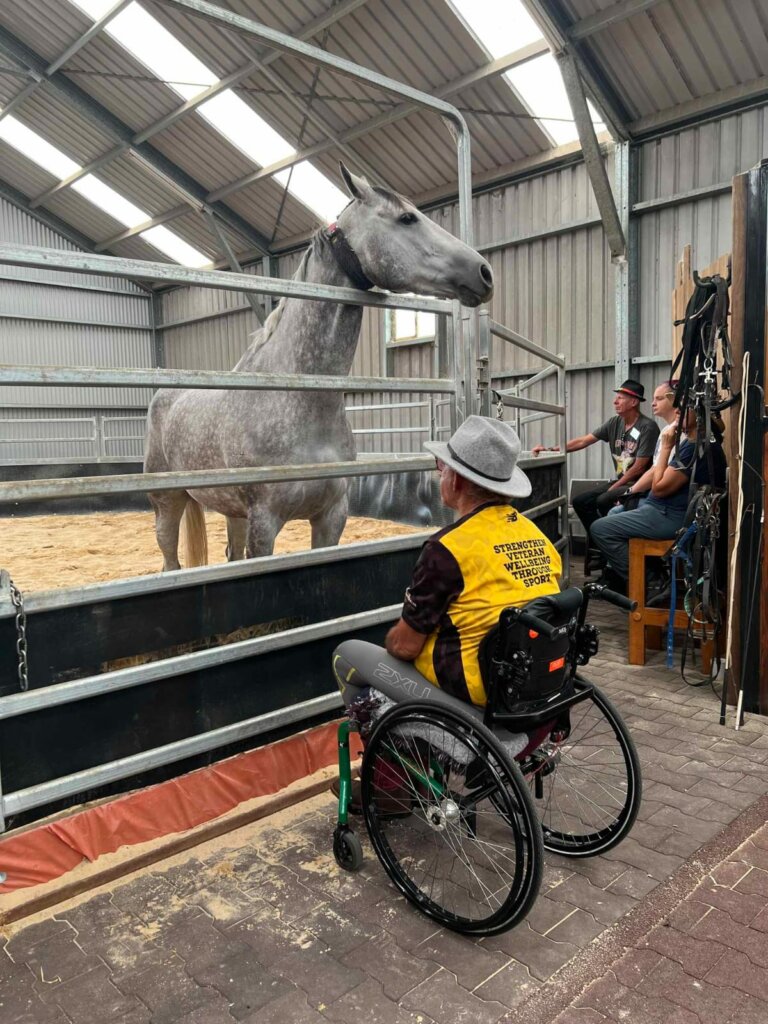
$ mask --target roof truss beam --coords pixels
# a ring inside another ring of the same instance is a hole
[[[6,29],[0,26],[0,52],[17,65],[40,77],[83,117],[115,140],[126,144],[149,169],[160,177],[187,201],[192,208],[203,209],[209,205],[224,224],[251,242],[255,248],[266,254],[269,248],[269,241],[240,215],[222,203],[207,200],[207,190],[197,181],[148,143],[133,145],[133,133],[128,126],[59,71],[45,78],[45,61]]]
[[[585,38],[657,5],[662,0],[622,0],[602,10],[582,19],[571,26],[570,35],[572,39],[580,39]]]
[[[46,83],[49,78],[69,59],[86,45],[105,28],[107,24],[125,9],[132,0],[119,0],[84,33],[79,36],[59,57],[45,68],[41,74],[31,72],[33,80],[29,83],[0,110],[0,120],[10,114]]]
[[[514,51],[444,85],[435,90],[435,95],[442,99],[523,64],[549,51],[549,47],[543,40]],[[224,198],[263,178],[269,177],[302,161],[323,154],[335,146],[329,141],[302,150],[290,157],[248,174],[212,192],[210,198]],[[414,113],[419,109],[416,105],[405,102],[340,134],[339,142],[348,143],[389,125]]]
[[[556,55],[576,124],[584,158],[600,213],[612,258],[617,259],[626,257],[626,240],[617,209],[607,172],[588,107],[584,86],[573,53],[566,52]]]
[[[580,42],[572,36],[572,26],[568,25],[562,15],[556,11],[554,0],[522,0],[548,40],[555,57],[566,51],[572,53],[582,80],[589,94],[615,141],[626,141],[629,137],[627,125],[629,117],[611,86],[603,78],[600,72]]]
[[[276,51],[264,49],[257,54],[250,55],[249,62],[134,135],[130,144],[124,143],[104,153],[86,167],[59,182],[32,200],[34,206],[44,203],[58,192],[69,187],[81,177],[104,166],[129,149],[132,145],[137,146],[170,127],[179,120],[222,92],[234,87],[258,70],[262,70],[276,61],[282,55]],[[365,4],[368,0],[343,0],[310,22],[301,31],[298,37],[306,41]]]
[[[226,236],[215,217],[209,213],[205,214],[213,234],[226,258],[231,270],[236,273],[243,273],[242,268]],[[251,292],[244,292],[245,297],[255,315],[259,325],[263,326],[265,318],[263,309],[260,305],[256,295]]]
[[[328,140],[298,152],[292,156],[255,171],[212,192],[206,198],[207,203],[213,204],[257,181],[271,176],[298,163],[322,154],[341,144],[348,143],[369,133],[403,118],[419,109],[415,104],[403,103],[376,117],[341,134],[336,141]],[[549,52],[549,46],[542,41],[538,41],[511,53],[446,84],[435,92],[439,98],[444,98],[487,79],[495,77],[540,55]],[[187,209],[177,206],[166,211],[144,224],[123,231],[97,243],[98,252],[111,248],[118,242],[147,230],[155,225],[167,223],[183,215]],[[256,249],[254,254],[262,255],[264,250]],[[354,157],[359,165],[361,158]]]

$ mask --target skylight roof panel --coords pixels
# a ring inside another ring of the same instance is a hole
[[[546,54],[509,71],[503,76],[511,85],[543,129],[557,146],[579,139],[578,134],[559,69],[552,55]],[[542,33],[520,0],[448,0],[464,22],[468,29],[485,48],[491,57],[496,58],[542,38]],[[606,128],[590,105],[593,122],[598,132]]]
[[[184,99],[190,99],[217,81],[216,75],[156,19],[134,1],[105,27],[105,31],[123,45]],[[198,107],[198,114],[205,119],[222,135],[243,151],[259,166],[266,166],[295,152],[294,148],[244,101],[229,89]],[[290,191],[318,215],[324,216],[334,188],[340,197],[344,196],[330,180],[321,181],[320,171],[313,174],[303,171],[291,177]],[[96,19],[108,10],[110,0],[69,0]]]
[[[126,227],[133,227],[149,219],[149,215],[92,174],[88,174],[74,183],[71,187],[94,204],[107,212]]]
[[[76,162],[12,116],[8,115],[0,121],[0,137],[24,155],[59,179],[65,178],[81,168]],[[125,227],[134,227],[152,218],[148,214],[99,178],[89,174],[75,182],[71,188]],[[184,242],[167,229],[154,235],[148,239],[158,250],[174,259],[182,258],[191,265],[201,265],[209,259]]]
[[[0,121],[0,137],[57,178],[65,178],[80,168],[78,164],[10,114]]]
[[[163,225],[159,225],[140,233],[140,237],[182,265],[194,267],[201,267],[211,262],[210,257],[196,249]]]

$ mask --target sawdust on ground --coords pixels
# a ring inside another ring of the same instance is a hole
[[[0,567],[8,570],[15,584],[24,592],[66,588],[157,573],[162,569],[162,559],[155,538],[153,513],[130,512],[39,516],[0,519]],[[402,534],[421,532],[423,528],[390,521],[364,518],[349,518],[340,543],[345,544],[381,539]],[[287,524],[276,539],[275,555],[311,548],[310,527],[308,521],[295,521]],[[222,516],[208,512],[207,517],[209,564],[225,563],[226,521]]]

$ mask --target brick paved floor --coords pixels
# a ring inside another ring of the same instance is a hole
[[[605,1021],[744,1024],[768,1022],[768,831],[764,829],[696,877],[696,858],[722,829],[768,792],[768,721],[752,718],[740,732],[717,725],[719,706],[711,690],[690,688],[654,654],[645,668],[626,666],[626,628],[616,613],[604,616],[601,650],[587,673],[616,701],[637,740],[646,790],[638,822],[629,838],[603,857],[578,862],[548,854],[542,893],[526,921],[508,934],[473,941],[436,927],[400,900],[366,842],[364,869],[354,877],[339,871],[330,852],[334,804],[325,794],[183,856],[12,930],[0,958],[0,1024],[229,1024],[233,1021],[296,1024],[431,1024],[492,1024],[504,1018],[586,1024]],[[658,924],[620,949],[607,966],[591,967],[589,953],[640,912],[682,866],[701,883]],[[582,966],[571,977],[571,1005],[555,1007],[569,963]]]

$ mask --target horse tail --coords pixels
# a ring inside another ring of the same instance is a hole
[[[208,548],[205,518],[203,507],[195,500],[190,498],[185,508],[182,525],[183,529],[184,563],[186,568],[208,565]]]

